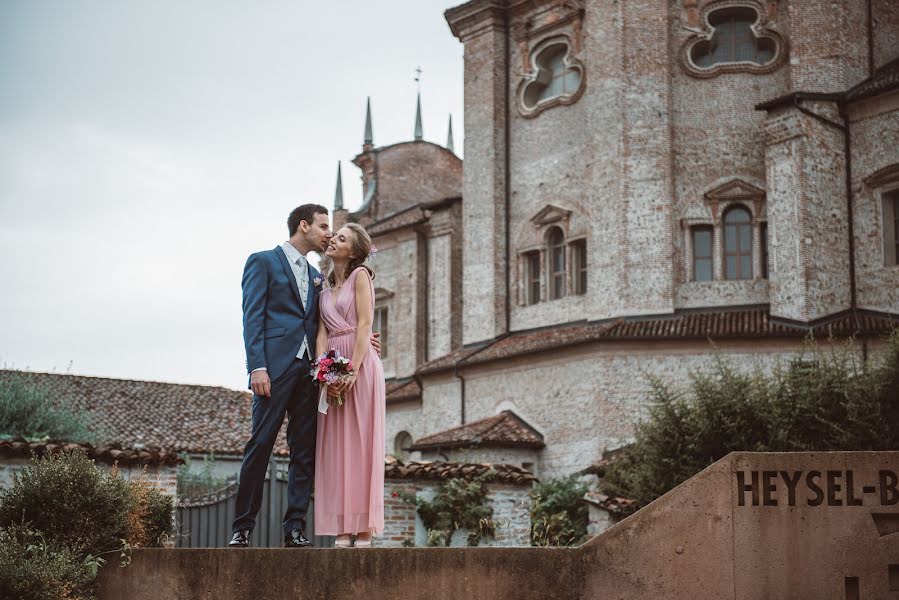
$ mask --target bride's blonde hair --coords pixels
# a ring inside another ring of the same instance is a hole
[[[368,272],[372,280],[375,278],[375,274],[371,268],[364,264],[365,260],[370,256],[373,244],[370,236],[362,226],[356,223],[348,223],[343,226],[354,232],[354,238],[352,242],[352,254],[355,256],[349,260],[344,274],[344,278],[348,277],[353,270],[362,265]],[[329,285],[333,287],[335,283],[334,265],[333,261],[330,257],[323,255],[320,261],[321,271],[325,277]]]

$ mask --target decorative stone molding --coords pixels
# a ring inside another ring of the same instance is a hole
[[[899,182],[899,163],[895,163],[880,169],[864,179],[864,184],[869,188],[878,188]]]
[[[679,62],[688,75],[698,78],[712,78],[724,73],[740,73],[765,74],[773,72],[780,68],[786,61],[788,53],[788,44],[786,38],[772,27],[777,13],[777,2],[769,0],[718,0],[708,3],[700,11],[698,0],[684,0],[687,28],[694,31],[681,48]],[[745,61],[718,63],[708,67],[701,67],[693,63],[691,55],[694,48],[699,43],[712,41],[716,29],[710,24],[709,18],[712,13],[729,8],[748,8],[754,10],[757,16],[756,22],[750,27],[757,39],[767,39],[772,41],[774,45],[773,59],[761,65],[751,61]]]
[[[554,46],[565,46],[566,52],[563,60],[566,70],[577,71],[579,78],[578,88],[573,92],[559,95],[529,105],[525,99],[531,85],[546,84],[546,70],[535,65],[531,59],[526,60],[531,69],[525,72],[517,90],[516,96],[519,113],[526,118],[531,118],[546,110],[555,106],[573,104],[582,96],[585,88],[585,70],[582,62],[575,58],[572,43],[569,37],[564,35],[560,35],[545,39],[538,43],[530,53],[528,57],[536,57],[544,51]]]
[[[563,230],[567,235],[568,224],[571,214],[570,210],[554,205],[548,204],[531,218],[530,221],[536,225],[538,230],[550,224],[558,224],[562,225]]]
[[[750,210],[753,224],[760,221],[764,207],[765,191],[745,181],[735,178],[711,190],[704,195],[707,202],[709,203],[713,219],[717,223],[725,210],[735,204],[745,205]]]

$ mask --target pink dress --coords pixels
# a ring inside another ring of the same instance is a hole
[[[346,394],[343,406],[330,406],[326,415],[318,413],[315,467],[314,531],[316,535],[333,535],[364,532],[381,533],[384,526],[385,410],[385,383],[382,363],[376,351],[366,342],[368,354],[358,369],[355,385]],[[331,289],[325,289],[320,298],[320,313],[328,334],[328,349],[336,349],[343,356],[352,358],[357,322],[355,303],[355,279],[365,268],[359,267],[352,272],[334,300]],[[372,302],[374,302],[374,290],[372,285]]]

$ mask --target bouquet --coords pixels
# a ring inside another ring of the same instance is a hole
[[[340,381],[352,377],[355,373],[351,360],[345,357],[341,356],[337,350],[331,349],[317,358],[313,364],[310,374],[313,378],[321,384],[332,385]],[[328,397],[327,402],[334,406],[342,406],[344,402],[343,394],[339,394],[333,398]],[[322,394],[326,396],[326,388],[323,387]]]

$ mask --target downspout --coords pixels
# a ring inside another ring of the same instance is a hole
[[[510,261],[510,225],[511,183],[510,160],[510,69],[510,28],[508,7],[504,12],[504,58],[505,62],[504,75],[504,204],[504,264],[506,272],[504,276],[505,282],[505,322],[504,333],[508,334],[511,330],[511,288],[510,281],[512,271]]]
[[[874,59],[874,43],[873,34],[874,30],[873,23],[873,11],[872,0],[867,0],[867,26],[868,48],[868,75],[869,77],[873,76],[875,70]]]
[[[463,426],[466,422],[466,381],[459,371],[459,365],[462,360],[454,362],[454,376],[458,378],[460,382],[460,421]]]

